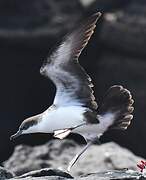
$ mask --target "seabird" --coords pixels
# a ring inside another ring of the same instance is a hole
[[[85,71],[79,64],[78,59],[82,51],[87,44],[96,26],[97,21],[102,14],[99,12],[94,14],[78,25],[72,32],[65,36],[63,40],[59,45],[49,56],[40,69],[40,73],[48,78],[50,78],[56,87],[56,93],[53,104],[46,110],[42,113],[32,117],[25,119],[20,126],[18,132],[10,137],[13,139],[23,134],[36,133],[54,133],[54,137],[61,139],[65,138],[67,136],[71,133],[77,133],[83,136],[88,144],[73,158],[73,160],[69,163],[68,172],[77,160],[86,149],[95,142],[99,142],[99,137],[106,131],[113,129],[118,129],[125,130],[129,126],[131,121],[133,117],[131,113],[133,112],[133,100],[130,92],[126,89],[121,86],[117,85],[110,87],[104,97],[100,106],[98,108],[92,89],[93,85],[89,76]]]

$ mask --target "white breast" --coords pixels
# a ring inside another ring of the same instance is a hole
[[[42,117],[42,121],[39,124],[39,128],[40,132],[50,133],[54,132],[54,130],[69,128],[77,126],[83,123],[84,121],[83,113],[85,112],[86,108],[77,106],[65,106],[63,107],[56,108],[49,110],[49,109],[45,111]]]

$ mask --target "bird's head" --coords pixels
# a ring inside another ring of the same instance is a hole
[[[36,115],[36,116],[31,117],[24,120],[20,126],[17,132],[18,133],[16,133],[10,137],[10,140],[12,140],[23,134],[27,134],[34,133],[38,132],[38,126],[37,126],[40,120],[40,115]]]

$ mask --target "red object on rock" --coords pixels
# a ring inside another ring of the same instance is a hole
[[[140,170],[142,173],[143,171],[146,167],[146,161],[141,160],[141,162],[137,164],[137,167],[141,169]]]

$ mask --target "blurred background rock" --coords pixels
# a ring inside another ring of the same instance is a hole
[[[80,57],[80,62],[91,76],[95,85],[95,94],[99,103],[104,95],[109,86],[116,84],[120,84],[129,89],[132,93],[135,100],[135,109],[133,122],[126,132],[115,131],[109,132],[102,137],[100,141],[105,142],[113,140],[119,144],[126,147],[131,150],[136,154],[146,158],[146,142],[145,144],[146,129],[146,63],[145,59],[146,55],[146,1],[144,0],[114,0],[75,0],[71,1],[67,0],[27,0],[23,1],[17,0],[0,0],[0,58],[1,62],[0,81],[1,81],[0,96],[0,162],[7,160],[13,151],[14,146],[18,144],[36,145],[44,143],[52,137],[44,134],[22,136],[14,142],[9,141],[10,135],[14,133],[23,119],[32,115],[42,112],[52,103],[55,91],[55,87],[53,86],[52,82],[46,79],[39,74],[39,69],[50,48],[64,35],[72,29],[81,20],[99,10],[104,14],[97,24],[97,27],[92,39]],[[83,139],[77,135],[72,135],[68,138],[73,138],[80,143],[84,143]]]

